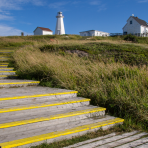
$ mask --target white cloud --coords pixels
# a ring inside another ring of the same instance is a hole
[[[103,3],[99,0],[94,0],[88,3],[91,5],[97,6],[98,10],[97,9],[98,12],[103,11],[107,9],[105,4],[101,4]]]
[[[100,5],[101,2],[97,0],[93,1],[92,2],[91,0],[90,5]]]
[[[144,3],[148,2],[148,0],[142,0],[138,1],[138,3]]]
[[[22,34],[20,33],[24,31],[17,29],[16,28],[4,25],[0,25],[0,36],[19,36]],[[26,34],[31,35],[31,33],[30,33],[24,32],[25,35],[28,35]]]
[[[9,11],[12,10],[21,10],[23,6],[24,5],[28,3],[30,3],[37,6],[43,6],[43,4],[42,0],[0,0],[0,20],[14,20],[13,16],[10,16],[10,15]]]
[[[6,15],[0,14],[0,20],[13,20],[15,19],[11,16],[8,16]]]
[[[43,1],[39,0],[27,0],[29,1],[34,5],[39,6],[43,6],[45,3]]]
[[[74,1],[71,3],[75,5],[80,3],[80,1]]]
[[[69,3],[70,2],[57,2],[49,4],[49,7],[52,8],[59,8],[57,9],[61,8]]]
[[[105,11],[107,9],[105,4],[103,4],[98,7],[98,11]]]
[[[22,9],[22,5],[29,3],[30,3],[37,6],[43,6],[44,4],[42,0],[0,0],[0,9],[3,10],[18,10]]]
[[[24,22],[19,22],[22,24],[28,25],[32,25],[32,23]]]
[[[21,9],[16,1],[17,0],[14,0],[14,2],[11,0],[0,0],[0,9],[3,10],[17,10]]]

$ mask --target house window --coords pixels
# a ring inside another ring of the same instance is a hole
[[[132,24],[132,21],[130,21],[130,24]]]

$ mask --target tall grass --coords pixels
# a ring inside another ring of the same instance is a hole
[[[72,55],[64,54],[64,56],[56,52],[54,53],[45,52],[41,52],[38,48],[28,47],[23,49],[15,51],[13,55],[13,62],[15,62],[17,73],[22,77],[40,79],[42,80],[42,85],[46,85],[53,87],[57,87],[75,90],[79,91],[79,95],[90,98],[92,104],[107,107],[108,111],[113,114],[124,118],[135,123],[139,124],[143,128],[148,129],[148,68],[144,65],[140,67],[135,66],[131,66],[117,62],[107,63],[95,61],[84,58],[79,58],[76,54]]]
[[[109,60],[111,61],[113,60],[117,62],[121,62],[130,65],[148,65],[148,49],[143,47],[140,47],[132,45],[123,45],[117,44],[117,45],[109,43],[88,42],[87,42],[86,42],[82,44],[59,44],[45,45],[41,47],[40,48],[41,51],[47,51],[51,52],[56,51],[64,51],[64,52],[68,50],[79,50],[88,53],[90,58],[96,59],[99,61],[109,62]]]
[[[16,36],[0,37],[0,47],[16,47],[26,45],[33,45],[37,43],[35,42],[42,43],[51,43],[50,39],[58,40],[62,43],[67,42],[76,42],[83,43],[84,41],[87,42],[93,41],[100,42],[107,42],[117,44],[132,43],[132,41],[126,41],[123,39],[127,37],[126,36],[122,36],[108,37],[84,37],[77,35],[47,35],[43,36],[39,35],[41,36]],[[137,37],[137,43],[135,44],[139,43],[143,44],[145,47],[147,43],[148,45],[148,38],[146,37]]]

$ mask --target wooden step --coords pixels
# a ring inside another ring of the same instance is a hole
[[[13,71],[14,68],[0,68],[0,71]]]
[[[17,79],[19,77],[16,75],[0,75],[0,79]]]
[[[97,107],[89,105],[90,106],[79,106],[79,107],[54,110],[41,112],[37,112],[39,113],[35,115],[19,115],[6,117],[1,118],[0,123],[0,136],[6,134],[8,134],[16,132],[20,132],[26,130],[30,130],[41,127],[54,125],[56,124],[60,124],[64,123],[69,122],[85,119],[91,117],[101,117],[105,116],[105,108]]]
[[[122,124],[124,120],[119,118],[115,118],[110,116],[106,116],[106,117],[99,119],[88,118],[83,120],[78,121],[74,121],[61,124],[54,125],[36,129],[32,130],[25,131],[23,132],[19,132],[7,135],[2,135],[0,138],[0,142],[1,140],[0,146],[3,148],[9,148],[16,147],[18,148],[22,146],[27,147],[25,148],[32,146],[46,142],[49,143],[53,142],[56,140],[61,140],[67,138],[69,139],[74,136],[79,135],[85,134],[88,132],[99,130],[100,128],[105,129],[106,129],[113,126],[117,124]]]
[[[35,86],[39,85],[40,82],[39,81],[25,80],[10,79],[8,80],[9,79],[4,79],[2,80],[1,78],[0,83],[0,88],[4,88],[17,87],[22,87],[31,86]],[[12,73],[10,72],[9,72],[10,74]]]

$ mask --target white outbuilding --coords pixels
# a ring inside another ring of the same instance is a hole
[[[80,36],[109,36],[110,34],[109,33],[96,30],[90,30],[86,31],[80,32]]]
[[[129,34],[131,34],[141,36],[142,34],[146,34],[144,35],[148,34],[148,23],[146,21],[142,20],[137,17],[136,18],[133,14],[133,16],[130,16],[128,19],[126,24],[123,28],[123,33],[124,35]]]
[[[53,31],[48,28],[38,27],[34,30],[34,35],[53,35]]]

